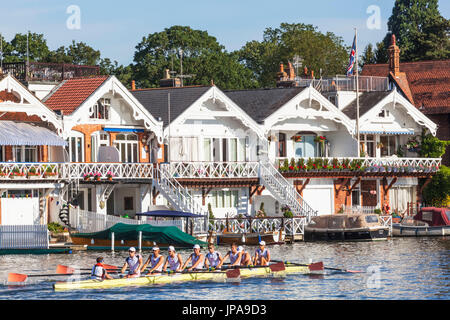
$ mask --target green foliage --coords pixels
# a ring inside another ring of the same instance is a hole
[[[420,156],[430,158],[441,158],[445,152],[446,151],[446,147],[450,145],[450,141],[444,141],[439,139],[431,134],[424,134],[423,132],[422,137],[422,142],[420,150]]]
[[[378,208],[374,210],[374,213],[377,214],[381,215],[382,213],[381,209]]]
[[[208,203],[208,210],[209,218],[210,220],[215,219],[215,217],[212,210],[212,206],[211,203]]]
[[[337,36],[333,32],[322,33],[318,31],[316,27],[300,23],[282,23],[279,28],[267,28],[264,32],[262,42],[255,41],[247,42],[245,46],[238,51],[240,61],[251,70],[261,86],[272,87],[276,85],[276,75],[279,69],[279,63],[282,62],[292,61],[294,56],[300,56],[303,60],[303,66],[307,66],[308,70],[314,70],[317,76],[321,68],[323,76],[340,74],[344,73],[346,65],[348,62],[348,48],[344,44],[342,38]],[[300,75],[302,70],[298,70]]]
[[[440,169],[433,177],[430,183],[427,185],[423,191],[423,197],[426,203],[430,204],[436,207],[444,207],[449,205],[450,195],[450,168],[442,165]]]
[[[288,218],[293,218],[294,215],[293,214],[290,210],[286,210],[288,211],[284,211],[283,216],[283,217]]]
[[[180,48],[183,52],[182,59],[183,75],[192,75],[192,77],[183,79],[183,85],[209,85],[212,79],[216,85],[223,89],[240,89],[256,87],[256,82],[251,71],[238,61],[238,56],[234,53],[228,53],[222,45],[218,43],[216,38],[210,35],[205,31],[191,29],[187,26],[173,26],[161,32],[157,32],[144,37],[136,47],[133,70],[137,85],[141,87],[157,87],[165,69],[175,70],[180,73],[181,69]]]
[[[261,202],[260,207],[260,208],[257,213],[256,216],[259,217],[266,217],[267,215],[264,208],[264,202]]]
[[[48,224],[48,230],[51,232],[55,233],[59,233],[64,231],[64,227],[58,223],[54,222],[52,222]]]
[[[388,32],[383,40],[384,44],[383,50],[386,51],[390,44],[391,40],[391,35],[395,34],[400,51],[401,61],[436,60],[450,58],[450,39],[448,35],[450,31],[450,20],[443,18],[438,9],[438,0],[396,0],[391,16],[388,21]]]
[[[364,50],[363,54],[360,58],[359,61],[359,65],[361,69],[365,64],[374,64],[376,63],[376,59],[375,52],[373,48],[373,45],[369,43]]]

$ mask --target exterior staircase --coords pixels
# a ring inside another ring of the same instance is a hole
[[[306,203],[302,197],[297,191],[293,185],[289,183],[271,163],[267,160],[260,162],[259,171],[260,183],[282,204],[287,205],[295,216],[302,216],[306,217],[306,221],[309,223],[312,217],[317,216],[317,212]]]
[[[160,164],[159,166],[155,168],[156,176],[153,180],[153,185],[169,202],[174,208],[179,211],[188,212],[196,214],[207,215],[207,212],[203,208],[189,193],[187,189],[182,186],[176,179],[170,177],[168,173],[168,166],[164,164]]]

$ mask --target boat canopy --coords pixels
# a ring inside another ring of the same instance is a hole
[[[157,210],[153,211],[150,211],[142,213],[138,213],[135,215],[139,216],[143,216],[162,217],[181,218],[185,217],[194,218],[198,218],[205,217],[205,215],[199,215],[187,212],[178,211],[166,210]]]
[[[418,213],[414,216],[414,220],[422,221],[428,223],[429,226],[446,226],[450,225],[450,210],[444,208],[426,207],[425,207],[420,209],[419,213]]]
[[[314,217],[312,219],[308,226],[314,228],[333,229],[356,228],[365,228],[365,227],[381,225],[379,218],[376,214],[333,214],[331,215],[322,215]]]
[[[152,226],[148,224],[135,225],[118,223],[113,226],[102,231],[91,233],[77,233],[76,237],[96,239],[111,239],[111,234],[114,233],[115,240],[137,240],[139,237],[139,232],[142,231],[142,241],[152,241],[158,243],[163,243],[179,247],[191,247],[196,244],[203,246],[207,245],[207,243],[199,240],[188,234],[183,232],[178,228],[174,226]]]

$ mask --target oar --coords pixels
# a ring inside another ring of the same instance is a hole
[[[33,274],[29,275],[16,273],[9,273],[8,276],[8,282],[25,282],[28,278],[37,277],[50,277],[65,276],[69,276],[74,274],[63,274],[59,273],[53,274]],[[78,275],[91,275],[91,273],[78,273],[80,274],[75,274]],[[117,271],[113,271],[109,273],[118,273]]]
[[[308,266],[310,269],[310,271],[322,270],[326,269],[327,270],[331,270],[349,273],[364,273],[364,271],[359,271],[346,269],[342,269],[329,267],[325,267],[323,266],[323,262],[319,262],[310,264],[303,264],[291,262],[286,261],[285,264],[288,265],[304,266]],[[276,262],[276,260],[274,260],[272,261]]]
[[[77,269],[63,265],[57,265],[56,272],[56,273],[61,274],[73,274]],[[119,269],[119,267],[111,265],[108,265],[104,264],[104,268],[108,271],[111,272]],[[81,268],[77,270],[85,271],[92,270],[92,269],[85,268]]]

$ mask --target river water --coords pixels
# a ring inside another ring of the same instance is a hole
[[[96,299],[105,299],[124,300],[128,299],[161,300],[189,299],[194,300],[239,300],[246,299],[251,300],[346,299],[366,300],[371,299],[405,299],[446,300],[450,298],[450,237],[426,238],[394,238],[386,241],[372,242],[361,242],[313,243],[297,242],[293,244],[270,246],[272,259],[303,263],[323,261],[326,267],[332,267],[363,271],[365,273],[332,273],[322,276],[313,276],[288,274],[285,278],[252,278],[244,279],[239,283],[219,283],[215,282],[187,283],[93,290],[83,290],[64,292],[54,292],[51,282],[62,278],[29,278],[30,284],[23,286],[6,286],[8,272],[31,274],[46,273],[54,273],[58,264],[91,268],[97,256],[104,256],[106,264],[123,265],[127,251],[108,252],[82,251],[71,254],[39,255],[18,255],[0,256],[0,299],[16,300],[23,299],[68,299],[73,300]],[[190,251],[185,250],[180,252],[185,260]],[[229,247],[220,246],[218,250],[225,253]],[[142,252],[146,260],[149,252]],[[254,248],[247,247],[252,253]]]

